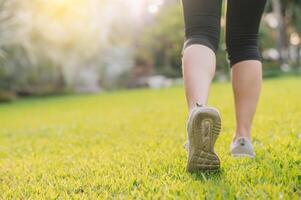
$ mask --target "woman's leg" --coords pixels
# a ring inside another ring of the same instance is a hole
[[[228,0],[227,11],[227,20],[226,37],[227,49],[232,68],[232,83],[235,101],[236,119],[236,130],[234,140],[240,137],[246,137],[250,139],[252,122],[255,112],[260,93],[262,76],[262,69],[261,58],[257,44],[258,36],[258,31],[261,17],[265,6],[266,0]]]
[[[200,105],[207,105],[207,101],[211,82],[214,76],[216,60],[215,55],[213,51],[207,47],[203,45],[193,45],[188,48],[184,50],[183,57],[183,75],[187,102],[189,109],[189,113],[195,106],[197,102]]]
[[[220,22],[221,0],[183,0],[186,39],[183,52],[183,73],[187,100],[190,112],[187,126],[188,138],[188,153],[187,166],[186,168],[188,172],[193,172],[201,170],[209,170],[218,169],[220,166],[220,162],[218,157],[214,151],[214,144],[220,132],[221,121],[217,109],[206,107],[210,84],[215,72],[215,66],[216,62],[215,53],[218,47],[220,30]],[[204,105],[202,106],[194,106],[197,104]]]
[[[250,139],[251,133],[252,120],[256,110],[258,100],[260,95],[262,74],[262,66],[261,62],[253,60],[249,60],[247,61],[239,62],[232,67],[232,85],[234,94],[236,115],[236,124],[237,122],[235,134],[233,141],[240,137],[246,137]]]
[[[183,75],[188,106],[190,111],[197,103],[201,105],[206,105],[207,103],[208,96],[210,85],[214,75],[216,62],[215,52],[218,47],[220,32],[220,17],[222,1],[220,0],[183,0],[183,5],[185,24],[185,31],[186,39],[183,52]]]

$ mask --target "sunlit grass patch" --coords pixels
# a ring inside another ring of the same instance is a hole
[[[114,92],[97,95],[66,96],[49,98],[21,100],[11,104],[0,104],[0,196],[4,199],[84,198],[88,199],[103,198],[133,198],[144,199],[148,198],[193,199],[206,198],[210,199],[221,198],[253,199],[257,198],[268,199],[300,199],[301,193],[301,94],[300,90],[301,80],[292,78],[265,81],[253,130],[253,138],[256,154],[256,159],[235,159],[230,156],[229,147],[234,129],[233,101],[230,84],[213,84],[210,103],[220,109],[223,122],[223,131],[216,144],[216,150],[222,160],[222,169],[216,173],[202,173],[190,175],[185,172],[186,154],[182,146],[186,139],[185,127],[186,123],[186,108],[183,89],[178,87],[169,89],[126,91]]]

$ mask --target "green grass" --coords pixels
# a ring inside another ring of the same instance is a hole
[[[301,79],[295,78],[265,80],[253,130],[253,138],[257,157],[253,159],[233,159],[229,153],[229,146],[234,129],[233,100],[230,84],[213,84],[209,105],[214,105],[221,111],[223,123],[222,133],[217,141],[216,150],[220,157],[222,164],[220,173],[190,175],[185,172],[186,154],[181,145],[185,142],[186,108],[183,88],[178,87],[169,89],[154,90],[121,91],[95,95],[78,95],[57,97],[24,99],[13,103],[0,105],[0,198],[5,199],[64,199],[68,198],[101,199],[198,199],[202,198],[213,199],[301,199]]]

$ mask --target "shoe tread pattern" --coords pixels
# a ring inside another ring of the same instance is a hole
[[[192,172],[212,170],[216,170],[220,168],[220,161],[218,157],[214,151],[214,145],[219,134],[221,129],[221,120],[219,114],[215,109],[207,108],[199,108],[196,112],[192,113],[193,115],[191,119],[190,130],[188,134],[189,139],[191,147],[189,149],[189,153],[187,165],[187,171]]]

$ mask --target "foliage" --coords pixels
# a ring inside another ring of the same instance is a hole
[[[138,48],[138,53],[142,48],[149,56],[145,59],[149,59],[145,62],[152,63],[156,68],[158,73],[172,77],[176,76],[176,77],[180,76],[181,72],[181,53],[183,42],[184,35],[183,28],[182,9],[180,3],[175,5],[171,6],[161,9],[165,11],[160,12],[155,18],[151,25],[143,31],[142,36],[139,42],[141,46],[140,47],[141,49]]]
[[[215,174],[190,174],[185,173],[186,153],[182,146],[186,139],[186,106],[182,88],[155,90],[126,91],[106,93],[102,95],[53,97],[49,98],[36,98],[21,100],[11,104],[0,104],[0,178],[0,190],[2,199],[203,199],[299,199],[301,194],[301,140],[300,125],[301,106],[300,79],[276,79],[263,82],[263,94],[258,108],[252,135],[256,153],[256,159],[233,159],[228,152],[234,129],[234,111],[230,84],[213,84],[210,104],[220,109],[223,122],[222,133],[217,141],[216,150],[222,160],[222,170]]]
[[[131,67],[146,68],[147,73],[141,74],[149,74],[154,70],[154,74],[160,74],[170,77],[181,77],[181,52],[184,40],[184,29],[182,8],[180,2],[176,0],[166,0],[157,13],[148,13],[147,8],[149,1],[142,9],[141,19],[131,12],[123,12],[131,4],[138,6],[137,2],[117,0],[111,2],[106,0],[68,0],[64,1],[58,0],[49,1],[39,0],[32,1],[14,0],[0,0],[0,96],[10,97],[21,95],[40,95],[58,93],[66,91],[75,91],[83,85],[83,74],[92,74],[94,84],[106,89],[114,88],[125,79],[125,73],[130,80],[132,78]],[[300,0],[282,0],[284,22],[287,22],[287,42],[291,33],[300,35],[301,29]],[[260,50],[276,47],[279,40],[277,31],[263,23],[260,32]],[[228,74],[229,66],[226,56],[224,37],[224,26],[222,29],[220,47],[217,53],[217,68],[219,74]],[[271,0],[266,12],[273,12]],[[300,45],[293,50],[295,55],[301,49]],[[300,64],[294,61],[289,63],[297,68]],[[268,63],[265,68],[270,68]],[[92,80],[86,77],[88,82]]]
[[[0,90],[11,91],[20,94],[33,94],[56,93],[66,89],[75,89],[80,83],[80,79],[84,70],[91,70],[98,75],[100,84],[103,80],[112,79],[111,74],[105,74],[106,68],[112,68],[109,63],[112,56],[112,52],[116,46],[125,49],[126,53],[131,51],[129,42],[123,42],[133,39],[132,32],[123,31],[129,28],[130,19],[122,18],[118,15],[115,16],[117,20],[107,18],[112,15],[108,7],[106,1],[83,0],[69,1],[49,1],[37,0],[33,1],[11,0],[0,0]],[[123,26],[117,26],[123,30],[118,32],[124,37],[119,37],[119,45],[113,40],[117,32],[111,24],[120,25],[121,21],[126,19],[127,23],[123,23]],[[123,9],[124,3],[115,6],[116,11]],[[123,63],[121,69],[127,63]],[[114,31],[114,35],[109,33]],[[131,27],[129,30],[135,30]],[[123,48],[127,45],[127,49]]]
[[[154,21],[142,35],[140,43],[143,48],[138,48],[138,52],[148,52],[148,56],[147,59],[149,63],[153,63],[157,69],[157,73],[162,73],[168,76],[181,76],[181,50],[183,43],[183,37],[184,33],[183,26],[183,17],[181,4],[177,3],[171,4],[167,9],[165,8],[160,11],[154,20]],[[295,31],[300,34],[301,9],[299,0],[288,0],[283,3],[283,8],[287,14],[283,16],[288,24],[289,33]],[[261,22],[260,37],[259,45],[262,51],[269,48],[276,48],[276,41],[279,40],[275,30],[269,27],[267,23]],[[225,49],[225,43],[224,38],[225,27],[222,26],[221,33],[220,47],[217,53],[217,70],[224,73],[229,70],[229,66]],[[271,2],[268,2],[267,8],[267,12],[273,12]],[[226,16],[223,8],[223,12],[222,16]],[[290,33],[286,36],[289,37]]]
[[[292,23],[291,24],[293,29],[300,34],[301,34],[301,11],[301,0],[284,0],[283,3],[286,9],[286,15],[288,18],[287,20]]]

